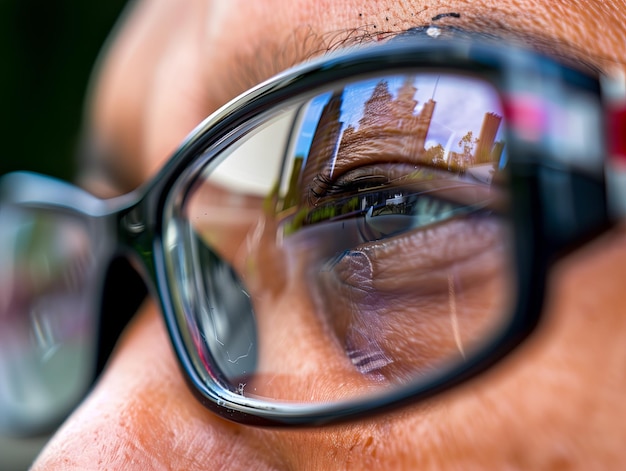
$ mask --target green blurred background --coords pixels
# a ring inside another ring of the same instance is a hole
[[[0,101],[2,108],[0,163],[0,174],[19,169],[36,171],[71,180],[75,171],[75,159],[85,92],[91,70],[102,45],[127,0],[108,0],[100,2],[91,2],[83,0],[0,0]]]

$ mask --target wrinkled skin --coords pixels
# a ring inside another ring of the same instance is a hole
[[[93,392],[59,430],[37,460],[34,469],[435,469],[626,469],[626,401],[622,400],[626,385],[626,231],[618,228],[565,259],[551,275],[545,320],[534,337],[494,370],[451,392],[398,413],[350,425],[295,431],[252,428],[225,422],[207,411],[192,397],[177,366],[157,306],[148,300],[123,336],[106,371]],[[203,117],[246,88],[354,34],[396,31],[428,23],[437,13],[458,12],[462,17],[441,20],[471,29],[506,30],[531,38],[539,34],[546,49],[571,53],[610,71],[626,61],[626,4],[623,0],[591,1],[540,0],[420,1],[294,0],[232,1],[192,0],[185,2],[148,0],[137,3],[124,21],[97,72],[88,122],[96,159],[107,159],[111,173],[85,172],[83,183],[99,195],[112,195],[130,189],[155,173],[178,143]]]

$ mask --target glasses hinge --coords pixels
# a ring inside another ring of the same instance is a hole
[[[610,78],[603,78],[602,84],[606,113],[606,125],[608,157],[605,170],[606,176],[608,209],[611,217],[616,220],[626,219],[626,75],[621,72]]]

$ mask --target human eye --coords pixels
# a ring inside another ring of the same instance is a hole
[[[423,76],[419,77],[389,77],[367,84],[357,84],[331,96],[319,116],[318,125],[301,171],[299,209],[282,221],[286,244],[309,246],[306,277],[317,300],[317,307],[357,370],[376,381],[407,381],[465,353],[482,336],[496,327],[499,311],[504,309],[509,280],[505,193],[498,182],[506,154],[498,99],[482,84],[467,77]],[[418,103],[416,81],[444,90],[448,96],[432,95],[422,104]],[[338,131],[330,118],[334,112],[342,127]],[[348,102],[361,104],[361,112],[356,111]],[[344,109],[343,118],[335,110]],[[327,142],[335,134],[336,142]]]
[[[471,76],[435,72],[414,74],[407,73],[349,81],[297,100],[258,119],[258,127],[222,152],[196,180],[183,205],[183,218],[188,221],[198,254],[190,264],[188,292],[201,291],[193,307],[199,344],[204,344],[233,386],[246,383],[248,394],[280,400],[303,400],[313,373],[321,383],[339,377],[362,394],[413,381],[459,364],[490,340],[507,319],[512,280],[507,194],[503,184],[506,160],[505,127],[499,97],[492,85]],[[325,372],[300,371],[300,358],[325,357]],[[305,401],[336,400],[333,388],[320,387]]]
[[[393,163],[392,164],[370,165],[352,170],[338,178],[336,182],[325,181],[322,191],[314,191],[315,206],[306,219],[308,223],[324,219],[324,214],[336,219],[358,218],[358,231],[362,242],[381,240],[406,231],[422,228],[454,218],[471,215],[475,216],[486,215],[497,209],[497,190],[478,182],[464,180],[454,173],[434,167]],[[318,182],[323,181],[323,177],[319,176]]]

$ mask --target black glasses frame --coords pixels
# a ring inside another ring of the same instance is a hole
[[[149,291],[158,298],[172,343],[187,382],[199,401],[219,416],[241,423],[259,425],[316,425],[364,417],[423,399],[446,390],[488,369],[523,341],[533,330],[540,319],[548,270],[560,255],[610,227],[604,183],[604,165],[605,161],[600,84],[598,78],[531,51],[489,42],[434,40],[404,41],[349,50],[331,55],[289,71],[248,92],[214,113],[191,134],[154,179],[130,194],[109,200],[100,200],[75,187],[31,174],[12,174],[1,179],[0,192],[5,203],[44,210],[61,211],[89,221],[103,242],[100,252],[103,267],[114,257],[126,257],[147,282]],[[218,156],[223,142],[264,112],[331,84],[353,78],[419,69],[474,75],[492,83],[501,94],[508,124],[506,176],[511,193],[511,207],[518,299],[510,324],[486,350],[457,368],[427,384],[407,386],[384,395],[352,402],[294,406],[261,402],[226,391],[217,384],[209,385],[197,373],[177,324],[164,251],[164,224],[172,207],[180,204],[183,194],[177,192],[179,188],[186,188],[207,164]],[[524,111],[524,100],[530,96],[541,102],[551,102],[568,112],[581,113],[567,98],[582,97],[595,106],[584,112],[592,114],[598,129],[588,129],[592,152],[586,152],[585,158],[550,144],[551,135],[557,132],[550,122],[540,135],[529,135],[520,116]],[[119,333],[131,316],[102,314],[100,328],[98,371],[102,368]]]

